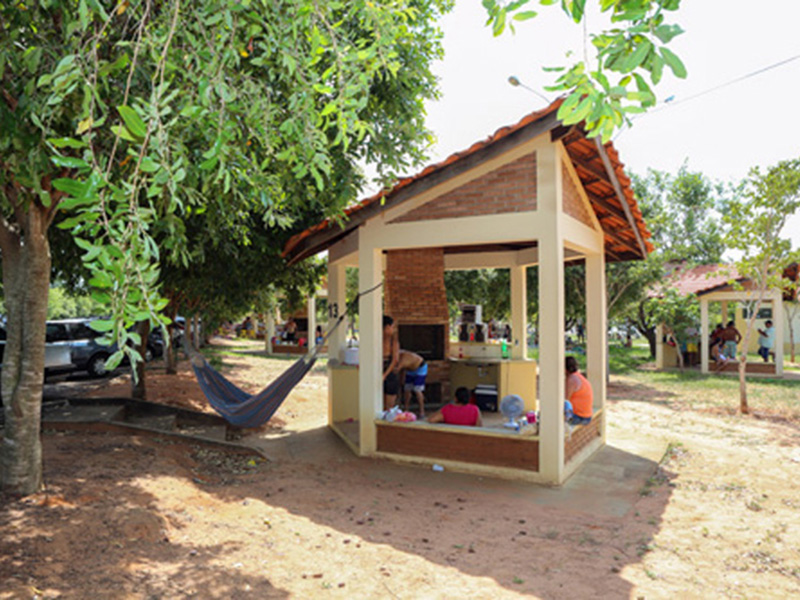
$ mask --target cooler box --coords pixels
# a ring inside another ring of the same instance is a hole
[[[497,412],[498,408],[498,393],[496,385],[478,385],[473,391],[473,395],[475,399],[475,403],[481,411],[486,411]]]

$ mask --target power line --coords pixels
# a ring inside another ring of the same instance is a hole
[[[635,116],[630,120],[636,120],[642,117],[655,113],[660,112],[666,109],[698,98],[756,76],[794,61],[800,59],[800,54],[798,54],[733,79],[684,98],[673,101],[674,96],[670,96],[663,104],[648,111],[640,115]],[[622,129],[613,137],[615,139],[628,129]]]
[[[708,94],[763,73],[794,61],[800,58],[800,53],[791,57],[736,78],[715,86],[682,99],[666,103],[660,107],[653,109],[648,113],[658,112],[672,106],[678,105]]]

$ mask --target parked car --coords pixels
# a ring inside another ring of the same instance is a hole
[[[49,321],[47,322],[46,343],[66,343],[70,350],[71,360],[75,370],[85,371],[96,377],[101,377],[107,374],[106,361],[117,349],[117,345],[106,346],[99,344],[97,340],[102,335],[90,328],[91,318],[80,318]],[[154,333],[148,337],[147,349],[144,359],[148,361],[163,355],[163,341],[160,336]]]
[[[65,342],[54,342],[45,344],[45,375],[58,372],[70,371],[74,369],[71,359],[71,354],[69,344]],[[3,361],[6,343],[7,333],[5,327],[0,326],[0,368],[2,368]]]

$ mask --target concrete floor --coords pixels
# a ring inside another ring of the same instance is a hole
[[[494,495],[501,499],[506,496],[528,499],[533,504],[560,508],[565,510],[621,517],[627,514],[640,497],[640,493],[649,478],[654,475],[667,447],[667,440],[622,433],[609,438],[607,445],[598,451],[562,486],[554,487],[446,471],[434,472],[428,467],[394,463],[387,460],[360,458],[353,454],[341,439],[326,426],[309,430],[274,434],[255,439],[250,437],[249,443],[257,447],[273,460],[323,464],[332,459],[341,462],[359,461],[369,478],[387,482],[412,482],[416,486],[432,489],[453,491],[466,490]]]

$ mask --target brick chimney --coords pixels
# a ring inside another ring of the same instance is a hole
[[[435,384],[439,383],[443,402],[447,401],[450,395],[449,376],[449,364],[446,359],[449,355],[449,315],[444,280],[444,252],[442,248],[426,248],[422,249],[396,250],[387,251],[384,296],[384,313],[394,318],[399,329],[404,325],[436,325],[444,327],[444,360],[429,361],[429,372],[427,381],[430,389],[430,395],[426,394],[429,400],[435,396]]]

